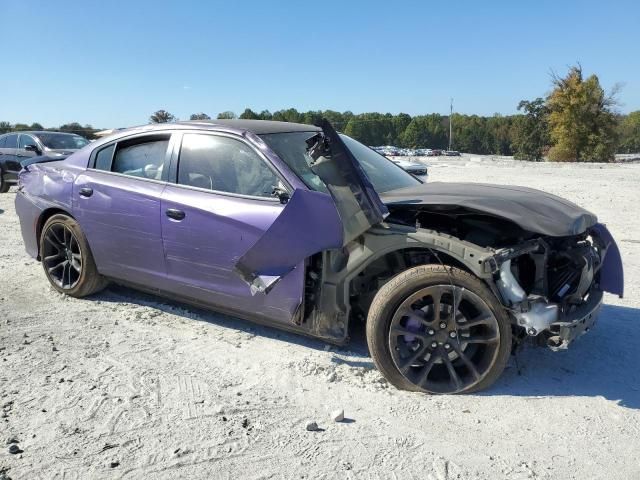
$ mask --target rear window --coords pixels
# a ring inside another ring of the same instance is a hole
[[[113,144],[105,148],[104,148],[97,153],[95,160],[95,169],[101,170],[110,171],[111,167],[111,163],[113,155],[113,152],[115,148],[115,144]]]
[[[151,138],[147,137],[134,139],[129,141],[118,143],[116,149],[112,164],[111,171],[132,176],[159,180],[163,178],[163,168],[169,141],[169,135]]]

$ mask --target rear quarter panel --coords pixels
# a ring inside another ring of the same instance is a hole
[[[60,210],[72,215],[73,182],[77,174],[78,167],[67,165],[65,161],[30,165],[28,168],[22,170],[19,175],[19,189],[15,200],[16,212],[20,220],[21,231],[27,252],[34,258],[38,256],[38,241],[37,234],[41,215],[46,211],[52,209]]]

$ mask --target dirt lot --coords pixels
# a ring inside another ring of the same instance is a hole
[[[519,357],[520,374],[513,361],[492,390],[469,396],[427,396],[402,392],[388,386],[372,365],[359,329],[350,348],[338,349],[322,343],[116,287],[90,299],[77,300],[56,294],[47,284],[39,264],[25,255],[13,206],[14,193],[0,195],[0,467],[10,479],[172,478],[358,478],[411,479],[640,478],[640,214],[640,165],[568,165],[526,164],[499,159],[467,158],[430,160],[432,180],[457,180],[528,185],[562,195],[596,212],[618,238],[626,268],[626,299],[607,296],[598,327],[562,353],[530,348]],[[343,407],[348,421],[331,423],[328,412]],[[10,455],[5,441],[14,437],[23,453]],[[305,422],[315,420],[324,431],[306,432]]]

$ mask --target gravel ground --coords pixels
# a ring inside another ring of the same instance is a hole
[[[481,394],[462,396],[427,396],[399,391],[389,386],[374,368],[365,346],[362,329],[356,330],[352,344],[344,349],[116,287],[84,301],[61,296],[50,289],[39,264],[25,255],[13,206],[14,192],[0,196],[0,472],[11,479],[162,478],[312,478],[494,479],[559,478],[640,478],[640,279],[640,165],[565,165],[521,163],[502,159],[465,156],[459,159],[419,159],[431,165],[431,180],[509,183],[532,186],[566,197],[595,211],[618,239],[626,266],[626,299],[607,296],[598,326],[564,353],[528,348],[518,357],[519,371],[512,362],[494,388]],[[345,422],[333,423],[330,413],[344,408]],[[306,424],[316,421],[319,431],[306,431]],[[9,454],[12,445],[23,453]]]

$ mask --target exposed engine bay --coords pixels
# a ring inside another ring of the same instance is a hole
[[[602,300],[604,288],[601,284],[600,277],[603,262],[611,246],[614,250],[612,260],[620,261],[616,245],[607,241],[606,229],[598,223],[577,235],[555,237],[527,231],[509,220],[488,215],[459,206],[399,205],[388,204],[390,214],[385,221],[451,236],[492,251],[494,255],[486,262],[493,275],[486,279],[511,316],[515,329],[521,333],[520,337],[530,336],[552,349],[564,349],[576,338],[589,330],[595,321]],[[385,270],[391,272],[422,263],[434,263],[444,261],[436,252],[405,251],[403,254],[371,266],[368,273],[378,281],[369,288],[377,289]],[[359,281],[366,283],[367,272],[359,277]],[[609,284],[608,291],[617,290]],[[367,297],[360,292],[359,299]],[[613,292],[623,295],[622,290]]]

